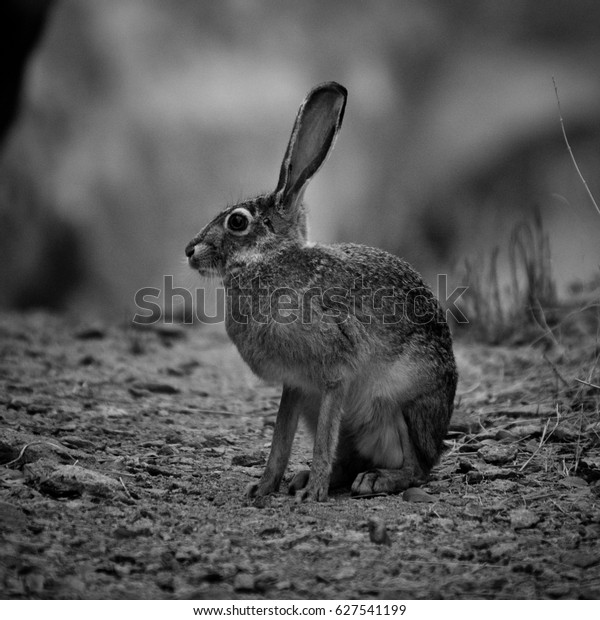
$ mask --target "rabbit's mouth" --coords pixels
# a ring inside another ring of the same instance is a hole
[[[195,244],[190,243],[186,249],[186,254],[188,258],[188,265],[194,270],[204,277],[219,277],[221,274],[217,264],[213,249],[208,244],[200,242]]]
[[[210,278],[217,278],[223,277],[221,273],[216,267],[210,266],[203,266],[196,269],[200,276]]]

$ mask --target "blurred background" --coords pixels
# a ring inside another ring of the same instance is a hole
[[[175,285],[194,288],[200,283],[183,262],[185,244],[224,205],[274,188],[297,108],[308,90],[319,81],[337,80],[349,89],[349,104],[335,151],[307,192],[312,240],[358,242],[378,246],[408,258],[431,282],[438,273],[456,274],[465,256],[480,257],[506,245],[514,225],[539,210],[551,244],[552,270],[560,295],[567,296],[571,282],[585,282],[598,273],[600,258],[600,221],[572,164],[562,136],[552,77],[556,77],[568,138],[591,191],[600,198],[600,4],[592,0],[457,0],[305,1],[257,0],[102,0],[5,0],[0,10],[3,82],[0,163],[0,306],[65,308],[80,312],[124,314],[135,311],[134,294],[140,287],[163,287],[163,276],[172,274]]]

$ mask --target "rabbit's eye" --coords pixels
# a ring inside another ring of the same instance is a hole
[[[225,227],[231,232],[237,235],[242,235],[247,234],[252,217],[250,213],[245,209],[238,209],[228,215],[225,221]]]

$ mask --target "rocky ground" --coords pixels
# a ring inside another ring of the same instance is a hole
[[[219,328],[165,327],[142,330],[107,324],[83,324],[65,316],[0,314],[0,595],[4,598],[255,598],[278,599],[313,598],[413,599],[418,598],[600,598],[600,346],[597,338],[582,337],[560,347],[536,346],[488,347],[458,341],[456,348],[461,375],[455,415],[447,441],[449,449],[422,492],[358,499],[342,493],[321,504],[299,504],[283,492],[257,504],[244,500],[243,489],[260,475],[268,453],[279,393],[253,377]],[[290,472],[306,466],[311,454],[309,438],[301,431],[295,445]]]

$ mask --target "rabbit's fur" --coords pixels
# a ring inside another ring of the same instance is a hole
[[[315,437],[311,472],[300,472],[291,480],[290,489],[304,499],[326,500],[330,487],[352,485],[353,494],[394,493],[423,481],[440,455],[452,411],[457,378],[450,331],[435,296],[407,262],[384,251],[355,244],[313,244],[306,241],[306,218],[302,198],[306,185],[325,160],[332,147],[343,118],[347,93],[341,85],[331,82],[313,88],[299,109],[275,191],[225,209],[188,244],[186,251],[190,266],[202,275],[218,275],[223,279],[227,293],[226,331],[251,369],[264,380],[284,384],[270,455],[262,479],[248,489],[249,496],[261,496],[277,491],[286,468],[299,417],[303,417]]]

